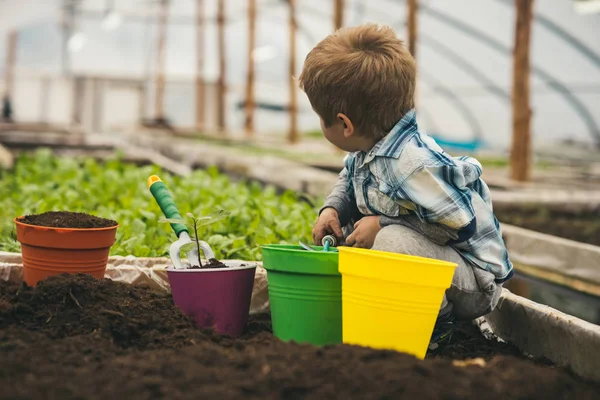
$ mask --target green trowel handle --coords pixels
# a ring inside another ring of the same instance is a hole
[[[149,178],[148,181],[149,189],[166,218],[171,219],[177,219],[181,220],[183,219],[179,212],[171,195],[165,184],[161,181],[159,177],[154,175]],[[188,232],[187,228],[184,224],[178,223],[171,223],[171,226],[178,238],[182,232]]]

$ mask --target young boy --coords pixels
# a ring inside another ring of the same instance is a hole
[[[391,28],[374,25],[365,25],[354,28],[339,30],[319,43],[307,56],[299,80],[321,122],[321,128],[326,139],[349,154],[345,159],[345,167],[321,211],[312,233],[316,245],[327,234],[333,234],[347,245],[450,261],[458,265],[450,288],[446,291],[432,338],[432,344],[449,337],[455,318],[472,319],[486,314],[494,309],[499,299],[502,283],[512,277],[513,271],[497,220],[493,214],[489,190],[481,178],[482,168],[478,161],[469,157],[451,158],[428,136],[419,130],[414,109],[414,99],[416,68],[414,59]]]

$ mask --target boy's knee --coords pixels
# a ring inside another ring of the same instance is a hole
[[[424,237],[412,229],[399,225],[391,225],[381,229],[376,236],[372,249],[375,250],[390,252],[415,255],[415,250],[419,245]]]
[[[453,312],[457,318],[468,320],[476,318],[487,314],[495,308],[499,300],[502,290],[502,285],[496,284],[492,273],[485,271],[473,266],[467,265],[459,265],[455,272],[452,285],[446,292],[449,301],[454,305]]]

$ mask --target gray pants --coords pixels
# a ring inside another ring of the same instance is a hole
[[[373,250],[378,250],[430,258],[452,262],[457,264],[451,287],[447,289],[440,310],[440,314],[452,313],[457,319],[473,319],[484,315],[492,311],[498,303],[502,289],[500,284],[496,284],[494,275],[470,264],[460,256],[458,252],[449,246],[442,246],[435,244],[419,233],[409,228],[399,225],[392,225],[384,228],[377,235],[373,246]]]

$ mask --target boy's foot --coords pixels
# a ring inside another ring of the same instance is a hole
[[[454,329],[455,318],[450,311],[449,313],[438,316],[430,341],[429,350],[433,350],[437,349],[440,345],[448,341],[452,336]]]

